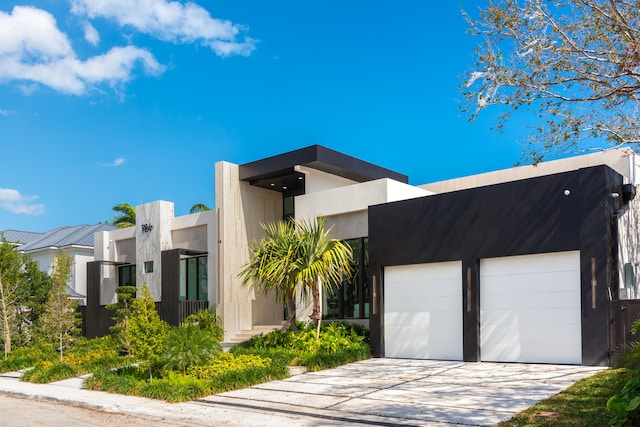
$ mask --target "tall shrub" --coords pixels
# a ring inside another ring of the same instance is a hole
[[[68,346],[71,337],[77,334],[78,319],[77,316],[77,302],[71,299],[67,291],[67,284],[70,277],[73,260],[67,253],[63,252],[62,254],[55,257],[53,261],[52,284],[52,289],[46,304],[45,310],[42,316],[42,326],[45,334],[53,344],[56,342],[59,347],[60,357],[61,362],[63,359],[63,349]]]
[[[137,289],[135,286],[119,286],[116,290],[117,298],[117,302],[106,306],[107,309],[114,311],[113,319],[115,323],[110,329],[120,344],[122,352],[128,355],[131,355],[131,344],[126,338],[125,332],[133,309],[132,306],[132,302],[135,297]]]
[[[155,307],[155,303],[145,282],[144,283],[139,297],[134,299],[132,303],[132,311],[124,333],[125,340],[129,342],[132,355],[149,369],[150,381],[154,380],[152,370],[154,362],[159,361],[167,343],[167,338],[170,327],[167,323],[161,320]]]

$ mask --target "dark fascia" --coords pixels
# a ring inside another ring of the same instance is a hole
[[[315,169],[358,182],[364,182],[384,178],[388,178],[408,184],[408,177],[402,174],[319,145],[315,145],[240,165],[239,170],[240,180],[254,182],[269,178],[287,175],[294,172],[295,166],[299,165]]]
[[[204,251],[200,251],[182,248],[175,248],[173,249],[178,249],[179,251],[180,256],[189,257],[195,257],[204,255],[208,255],[208,252]]]

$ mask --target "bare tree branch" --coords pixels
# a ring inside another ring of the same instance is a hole
[[[639,109],[640,91],[640,8],[637,2],[618,0],[557,0],[553,2],[538,0],[489,0],[488,6],[472,17],[469,12],[463,11],[472,33],[483,38],[482,44],[477,48],[474,66],[466,75],[461,87],[465,101],[462,110],[470,114],[470,120],[474,120],[481,111],[495,104],[506,105],[509,111],[498,114],[496,129],[502,129],[515,111],[524,108],[535,111],[542,121],[528,142],[530,158],[541,159],[546,153],[570,150],[579,151],[587,147],[598,146],[602,148],[629,145],[636,149],[640,141]]]

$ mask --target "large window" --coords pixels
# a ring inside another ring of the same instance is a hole
[[[119,267],[118,272],[118,286],[136,286],[136,265],[125,265]]]
[[[368,245],[368,238],[360,238],[343,241],[352,248],[353,254],[353,260],[351,265],[352,273],[351,278],[344,280],[341,286],[329,293],[325,293],[323,303],[323,317],[326,319],[360,319],[369,318],[369,287],[368,278],[369,274]]]
[[[196,257],[185,258],[180,260],[180,300],[187,300],[191,301],[202,300],[208,300],[208,275],[207,271],[208,261],[208,256],[200,256]]]

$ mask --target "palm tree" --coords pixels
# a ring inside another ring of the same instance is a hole
[[[322,217],[313,222],[303,221],[295,222],[300,238],[299,254],[296,263],[297,281],[302,283],[303,293],[307,290],[311,292],[313,299],[313,312],[310,318],[316,321],[316,339],[319,338],[320,327],[322,316],[320,304],[320,289],[329,292],[341,283],[344,276],[351,276],[351,263],[353,255],[350,247],[339,240],[329,238],[329,230],[324,230],[326,219]]]
[[[124,203],[116,205],[111,209],[118,213],[114,217],[112,224],[120,228],[124,228],[136,225],[136,210],[133,206],[128,203]]]
[[[306,298],[310,293],[313,300],[313,311],[311,317],[316,323],[316,337],[318,337],[321,323],[320,290],[330,291],[334,287],[340,284],[344,276],[351,276],[350,263],[352,259],[352,249],[339,240],[329,238],[329,231],[324,230],[326,219],[320,218],[316,221],[299,221],[293,220],[262,226],[266,234],[266,238],[252,248],[253,258],[240,273],[244,284],[252,284],[264,292],[274,289],[277,295],[286,302],[290,315],[282,329],[295,322],[295,308],[294,297],[299,289]]]
[[[210,209],[207,205],[201,203],[197,203],[192,206],[190,210],[190,214],[207,211],[211,210]]]
[[[297,331],[296,320],[296,307],[295,303],[296,281],[293,261],[297,243],[297,238],[293,221],[261,224],[267,238],[251,248],[253,256],[250,262],[246,264],[240,274],[244,285],[252,285],[258,290],[266,293],[271,290],[275,291],[277,299],[281,301],[287,307],[288,317],[281,330],[283,331],[290,327]]]

